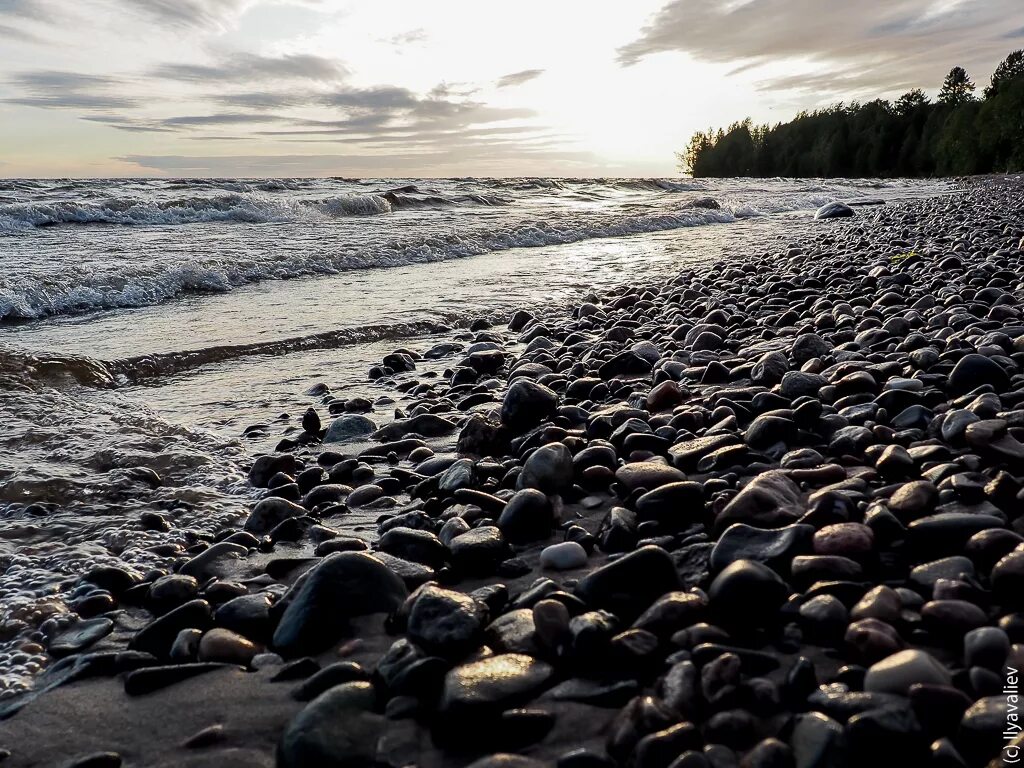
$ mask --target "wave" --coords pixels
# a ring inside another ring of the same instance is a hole
[[[115,386],[115,373],[105,362],[86,356],[31,352],[0,342],[0,389],[30,389],[42,383],[70,380],[79,384],[96,388],[107,388]]]
[[[117,197],[98,202],[70,201],[0,204],[0,232],[15,232],[19,230],[65,225],[105,224],[110,225],[178,225],[205,222],[230,222],[261,223],[302,220],[311,218],[391,213],[392,205],[385,197],[378,195],[348,195],[313,201],[290,200],[249,193],[232,193],[224,195],[185,197],[163,200],[145,200],[134,197]]]
[[[190,372],[205,366],[244,358],[267,355],[277,356],[289,353],[330,349],[391,339],[398,339],[445,333],[468,322],[474,315],[470,313],[462,314],[451,312],[423,320],[350,327],[302,336],[238,345],[226,345],[108,360],[102,360],[86,356],[30,351],[0,342],[0,388],[32,389],[40,385],[56,385],[69,382],[93,388],[107,389],[132,384],[142,384],[152,380]]]
[[[738,216],[730,210],[683,209],[676,212],[567,222],[563,224],[540,222],[515,225],[510,227],[453,234],[441,234],[326,252],[291,252],[286,260],[276,252],[261,258],[203,261],[203,256],[191,256],[191,261],[121,264],[117,272],[88,272],[65,276],[24,276],[6,286],[0,283],[0,321],[13,322],[106,309],[140,307],[162,302],[187,293],[224,292],[243,285],[268,280],[335,274],[351,270],[394,267],[443,261],[518,248],[561,245],[597,238],[614,237],[737,221]]]
[[[255,192],[239,187],[239,191],[215,196],[191,196],[162,200],[143,199],[136,197],[113,197],[97,202],[89,202],[81,199],[50,202],[11,202],[0,204],[0,233],[12,234],[21,231],[64,225],[120,225],[124,226],[179,225],[202,223],[262,223],[302,221],[352,216],[370,216],[390,213],[399,208],[435,208],[463,205],[503,206],[508,200],[498,195],[474,193],[446,197],[440,194],[425,194],[413,186],[376,194],[351,194],[312,199],[291,199],[267,194],[266,190],[280,183],[284,191],[292,188],[281,181],[260,186],[265,191]]]

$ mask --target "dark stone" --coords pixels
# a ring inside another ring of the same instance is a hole
[[[482,639],[484,623],[487,613],[485,606],[466,594],[444,589],[431,585],[424,585],[409,599],[412,603],[407,623],[407,636],[429,654],[455,659],[461,658],[478,647]]]
[[[127,695],[134,696],[150,693],[196,676],[231,667],[238,668],[234,665],[215,662],[200,662],[162,666],[148,667],[132,671],[127,674],[124,681],[124,690]]]
[[[767,566],[751,560],[737,560],[730,564],[715,577],[708,592],[712,610],[724,621],[731,625],[752,626],[761,626],[777,617],[778,610],[789,594],[789,588],[776,573]]]
[[[680,590],[682,585],[672,559],[665,550],[654,546],[646,546],[601,567],[584,577],[575,588],[574,593],[591,607],[608,610],[625,621],[632,621],[656,599],[669,592]]]
[[[345,552],[330,555],[300,578],[281,601],[286,606],[274,635],[273,645],[282,655],[291,656],[307,655],[327,649],[345,635],[348,618],[375,613],[396,611],[409,594],[402,580],[379,560],[363,552]]]
[[[1010,380],[1008,374],[999,364],[987,357],[977,354],[968,354],[959,360],[949,375],[948,390],[954,394],[963,394],[971,391],[982,385],[990,385],[998,392],[1004,392],[1009,386]]]
[[[129,644],[129,649],[152,654],[159,658],[166,658],[179,632],[184,629],[193,629],[206,630],[213,626],[212,608],[207,601],[198,599],[187,602],[146,625],[133,637]]]
[[[767,530],[738,523],[727,528],[714,546],[711,555],[710,563],[712,571],[720,571],[733,562],[740,559],[751,560],[762,563],[779,572],[786,572],[793,557],[811,552],[814,527],[810,525],[796,524],[772,530]]]

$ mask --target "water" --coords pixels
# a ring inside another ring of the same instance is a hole
[[[944,193],[948,185],[934,182],[719,181],[502,179],[498,180],[158,180],[0,182],[0,698],[23,690],[48,661],[29,642],[46,617],[66,615],[75,577],[93,564],[123,562],[141,571],[167,564],[174,547],[185,547],[245,515],[250,498],[241,467],[252,453],[274,444],[280,425],[263,438],[242,438],[247,426],[301,413],[314,399],[304,393],[320,380],[341,396],[387,394],[365,380],[368,367],[399,345],[423,349],[477,317],[502,322],[515,307],[556,308],[586,293],[633,281],[654,281],[679,270],[801,239],[812,227],[811,212],[825,202],[903,199]],[[171,533],[142,532],[138,515],[157,510],[175,523]],[[158,472],[163,483],[154,489],[144,469]],[[721,208],[692,206],[711,197]]]

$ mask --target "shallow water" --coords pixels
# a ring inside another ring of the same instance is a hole
[[[812,209],[833,199],[897,199],[943,193],[946,184],[918,182],[856,182],[842,185],[795,181],[662,182],[646,180],[561,182],[521,180],[248,181],[0,182],[0,318],[0,444],[0,697],[23,689],[46,660],[22,649],[46,616],[66,613],[74,578],[95,563],[126,562],[141,571],[168,563],[166,544],[187,546],[244,516],[250,499],[242,468],[252,452],[273,446],[285,422],[315,401],[305,391],[321,380],[342,396],[388,394],[365,379],[368,367],[399,345],[423,349],[479,316],[501,323],[515,307],[556,308],[584,294],[628,282],[648,282],[718,260],[799,240],[813,227]],[[175,523],[171,533],[142,532],[137,519],[146,510],[159,512]],[[724,205],[718,210],[687,208],[686,203],[709,195]],[[265,438],[242,438],[246,426],[275,422]],[[163,484],[153,489],[141,467],[158,472]]]

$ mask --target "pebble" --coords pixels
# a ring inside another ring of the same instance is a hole
[[[567,541],[545,547],[540,553],[540,564],[542,568],[554,570],[569,570],[584,566],[588,560],[587,552],[579,543],[572,541]]]
[[[200,661],[209,662],[222,662],[248,666],[258,650],[254,644],[242,636],[223,628],[214,628],[203,634],[198,646],[198,657]]]
[[[864,684],[864,691],[875,693],[891,693],[906,695],[913,684],[951,685],[952,677],[946,668],[930,654],[921,650],[907,649],[894,654],[872,665],[868,670]]]

